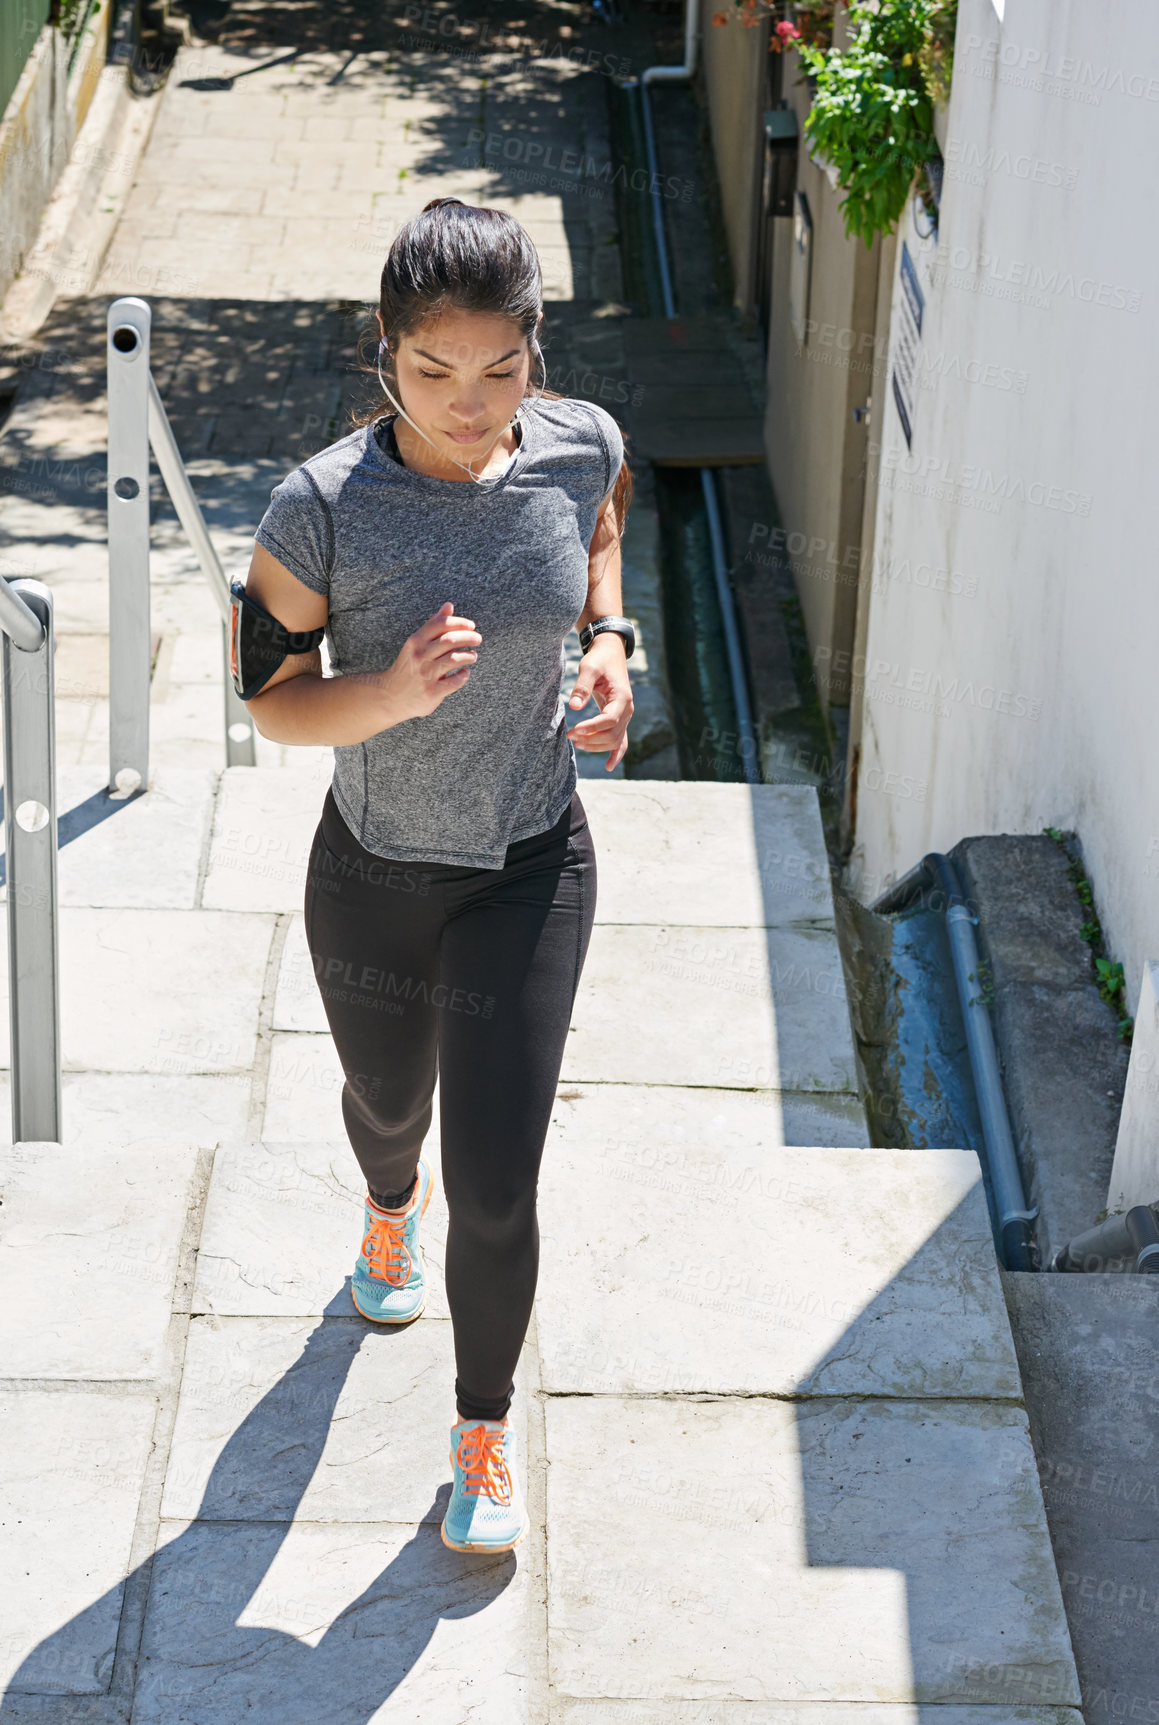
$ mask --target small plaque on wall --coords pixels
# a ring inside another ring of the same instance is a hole
[[[891,377],[892,393],[897,407],[908,449],[912,450],[917,374],[924,306],[924,298],[907,245],[902,241],[900,267],[900,291],[895,308],[895,341]]]

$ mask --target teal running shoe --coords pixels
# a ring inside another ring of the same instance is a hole
[[[364,1209],[364,1237],[350,1286],[353,1302],[360,1314],[376,1323],[404,1323],[420,1315],[426,1305],[427,1289],[422,1255],[418,1245],[419,1223],[431,1197],[433,1181],[428,1166],[420,1159],[415,1188],[407,1211],[397,1214],[379,1209],[367,1196]]]
[[[514,1435],[511,1426],[492,1421],[461,1421],[452,1427],[450,1458],[454,1471],[454,1486],[441,1529],[442,1542],[454,1551],[503,1553],[520,1543],[531,1525],[513,1466]]]

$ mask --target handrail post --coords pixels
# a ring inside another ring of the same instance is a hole
[[[53,657],[55,645],[52,592],[39,581],[21,578],[6,583],[9,594],[18,596],[44,629],[38,646],[19,646],[5,630],[0,636],[4,742],[4,822],[5,826],[11,1076],[12,1133],[14,1142],[62,1141],[60,1048],[56,798]],[[31,625],[25,620],[22,636],[26,639]]]
[[[110,305],[107,322],[108,426],[109,663],[110,793],[124,796],[148,785],[149,715],[151,660],[149,543],[149,405],[151,309],[143,299],[124,296]]]
[[[256,746],[254,725],[245,702],[241,700],[234,685],[230,668],[230,637],[228,625],[222,622],[224,717],[227,766],[256,766]]]

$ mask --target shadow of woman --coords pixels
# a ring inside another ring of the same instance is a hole
[[[329,1319],[312,1330],[300,1355],[233,1432],[214,1465],[194,1521],[130,1575],[123,1597],[131,1598],[140,1579],[149,1591],[132,1711],[133,1725],[235,1725],[239,1717],[281,1725],[365,1725],[408,1675],[430,1644],[439,1621],[475,1618],[500,1598],[517,1572],[514,1553],[487,1558],[454,1553],[442,1544],[438,1525],[450,1484],[440,1488],[430,1513],[418,1526],[368,1519],[356,1525],[291,1521],[321,1456],[337,1401],[366,1331],[335,1370]],[[0,1704],[0,1722],[23,1717],[22,1695],[75,1696],[67,1717],[87,1711],[87,1698],[109,1690],[122,1597],[120,1587],[108,1592],[37,1645],[18,1668]],[[487,1659],[496,1626],[489,1617],[455,1640],[454,1669],[429,1680],[454,1693],[465,1680],[483,1683],[497,1719],[519,1711],[502,1645]],[[276,1459],[282,1474],[278,1496],[288,1504],[283,1521],[220,1519],[235,1510],[240,1489],[270,1462],[269,1424],[289,1411],[295,1418]],[[294,1625],[292,1630],[262,1626],[260,1618]],[[397,1543],[397,1548],[382,1567],[383,1548]],[[254,1623],[242,1624],[247,1605]]]

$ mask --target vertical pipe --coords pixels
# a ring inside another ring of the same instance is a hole
[[[1032,1211],[1027,1210],[1009,1118],[1005,1104],[989,1012],[971,980],[978,975],[978,953],[969,911],[963,903],[954,903],[946,910],[946,925],[986,1146],[988,1164],[999,1224],[1004,1266],[1012,1271],[1033,1269]]]
[[[643,119],[654,234],[660,267],[664,317],[671,319],[677,316],[673,286],[669,266],[662,207],[658,190],[659,177],[656,147],[645,73],[638,81]],[[672,69],[680,76],[686,75],[686,68]]]
[[[759,740],[752,718],[745,665],[733,594],[729,582],[723,527],[716,492],[716,483],[713,470],[704,467],[700,471],[708,521],[714,576],[727,653],[745,781],[750,784],[762,783]]]
[[[42,638],[36,647],[18,646],[6,631],[0,640],[4,735],[5,833],[13,1142],[61,1141],[61,1070],[57,909],[57,812],[55,774],[53,655],[55,646],[52,592],[40,582],[21,578],[7,584],[42,624]]]
[[[759,736],[753,722],[734,596],[728,578],[728,571],[723,528],[712,468],[700,468],[708,524],[715,585],[725,641],[745,779],[750,785],[762,782]],[[688,0],[686,19],[686,63],[680,67],[649,67],[637,80],[643,117],[654,232],[659,262],[665,316],[672,320],[677,314],[659,193],[658,160],[647,85],[651,76],[690,77],[695,63],[695,13],[693,0]]]
[[[107,327],[108,426],[109,657],[110,741],[109,792],[125,795],[148,784],[149,712],[151,656],[149,557],[149,383],[151,311],[147,303],[137,297],[118,298],[109,308]]]

